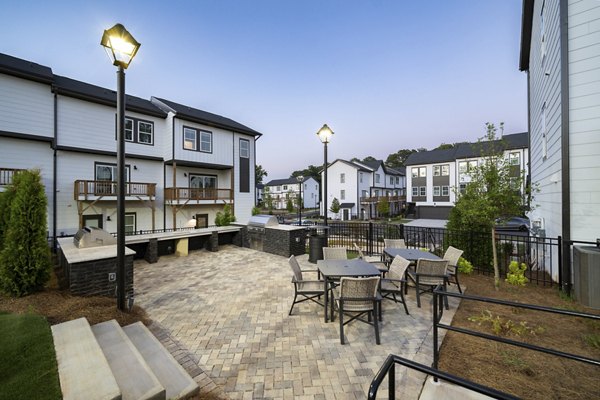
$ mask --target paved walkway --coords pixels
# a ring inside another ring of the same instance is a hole
[[[411,315],[406,315],[401,304],[384,301],[380,346],[376,345],[373,328],[360,322],[353,322],[345,327],[347,342],[344,346],[339,343],[339,324],[323,323],[323,308],[309,301],[296,305],[292,316],[287,316],[293,296],[292,275],[286,258],[235,246],[222,246],[218,252],[197,251],[186,257],[163,256],[156,265],[137,260],[134,269],[136,303],[143,307],[152,319],[157,322],[180,347],[189,350],[189,355],[229,399],[293,398],[298,399],[365,399],[371,381],[388,355],[392,353],[427,364],[432,362],[431,317],[431,295],[425,297],[421,310],[416,307],[414,289],[409,291],[407,302]],[[397,392],[403,399],[418,398],[423,381],[423,375],[397,368]],[[315,265],[309,263],[305,255],[299,260],[304,269],[314,269]],[[444,321],[451,318],[457,305],[451,302],[450,312],[444,313]],[[381,398],[387,398],[386,379],[379,391]]]

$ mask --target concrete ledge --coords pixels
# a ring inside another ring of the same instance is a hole
[[[95,399],[121,400],[121,392],[102,350],[97,341],[88,322],[84,317],[74,320],[51,326],[57,360],[61,389],[64,400]]]

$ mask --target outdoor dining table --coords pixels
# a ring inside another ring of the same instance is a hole
[[[342,277],[359,277],[380,276],[381,272],[374,266],[368,262],[361,259],[351,259],[347,260],[318,260],[317,265],[318,269],[323,276],[325,293],[324,308],[324,321],[328,323],[328,315],[329,291],[328,289],[334,281]]]
[[[384,254],[392,258],[398,255],[412,262],[416,262],[419,258],[435,260],[440,260],[441,258],[434,254],[427,251],[416,249],[408,248],[404,249],[400,248],[387,248],[387,247],[383,249]]]

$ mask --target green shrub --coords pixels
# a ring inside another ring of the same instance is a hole
[[[260,214],[261,211],[259,207],[257,206],[255,206],[253,207],[251,212],[253,216],[256,215]]]
[[[236,220],[235,216],[231,213],[231,209],[230,205],[226,204],[223,209],[223,212],[219,211],[216,216],[215,221],[215,225],[218,226],[227,226],[236,221]]]
[[[460,257],[458,263],[458,270],[460,273],[467,274],[471,274],[473,271],[473,266],[469,261],[462,257]]]
[[[39,171],[22,171],[14,176],[11,190],[14,190],[13,196],[7,209],[2,212],[9,212],[9,224],[4,234],[4,243],[0,256],[2,262],[0,266],[0,285],[5,292],[18,296],[23,296],[41,288],[49,280],[51,264],[50,251],[47,241],[47,200]]]
[[[509,265],[509,271],[507,274],[506,282],[513,285],[524,286],[529,280],[524,276],[527,266],[524,262],[519,264],[517,261],[511,261]]]

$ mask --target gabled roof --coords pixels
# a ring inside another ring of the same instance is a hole
[[[372,160],[368,161],[359,161],[354,163],[365,165],[374,171],[378,169],[382,164],[383,166],[383,161],[381,160]]]
[[[265,186],[276,186],[285,185],[298,184],[298,182],[294,176],[293,178],[277,179],[272,180],[265,184]]]
[[[54,75],[54,92],[67,96],[108,106],[116,107],[117,98],[116,91],[93,85],[62,76]],[[166,118],[168,114],[147,100],[126,94],[126,110],[162,118]]]
[[[26,79],[44,83],[52,83],[53,79],[53,74],[51,68],[28,61],[0,53],[0,73],[3,73]]]
[[[365,172],[372,172],[372,170],[363,165],[353,162],[341,159],[337,159],[330,163],[329,162],[329,167],[338,162],[345,164],[351,167],[359,170]],[[320,173],[322,173],[324,169],[320,168]]]
[[[529,70],[529,64],[532,30],[533,15],[534,5],[534,0],[523,0],[522,11],[521,34],[519,69],[521,71],[525,71]]]
[[[255,136],[261,136],[262,134],[246,126],[228,118],[184,105],[160,98],[156,97],[152,97],[162,103],[175,112],[177,117],[183,119],[193,122],[224,129]]]

